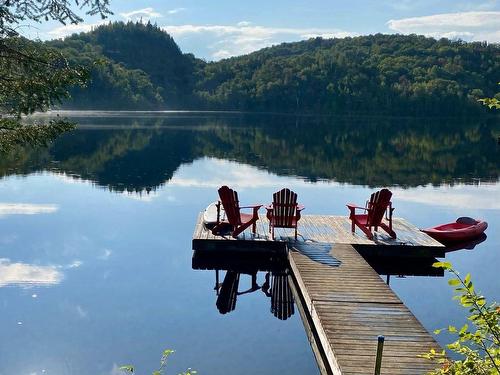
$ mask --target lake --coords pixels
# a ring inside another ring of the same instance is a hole
[[[240,275],[239,294],[232,311],[220,314],[214,270],[192,270],[191,238],[198,213],[217,198],[217,188],[226,184],[238,190],[242,203],[269,203],[274,192],[286,186],[297,192],[306,214],[347,214],[346,202],[363,203],[377,187],[390,187],[396,214],[422,228],[468,216],[488,220],[487,239],[473,249],[450,252],[445,258],[464,274],[470,271],[477,288],[491,300],[500,300],[498,266],[500,259],[500,144],[500,123],[494,119],[346,117],[305,117],[232,113],[176,112],[62,112],[79,123],[78,129],[65,135],[47,148],[20,148],[0,160],[0,323],[0,375],[15,374],[118,374],[119,365],[134,364],[143,375],[156,369],[163,349],[175,349],[166,371],[175,374],[191,367],[206,375],[230,372],[241,374],[318,374],[318,370],[297,309],[283,320],[272,314],[270,298],[265,290],[266,272],[257,273],[254,283],[248,274]],[[391,277],[390,286],[429,331],[464,322],[465,313],[453,299],[446,277]],[[444,345],[450,337],[439,335],[436,339]]]

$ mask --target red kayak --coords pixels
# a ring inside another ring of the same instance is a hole
[[[422,231],[442,243],[452,243],[454,242],[471,240],[478,237],[486,230],[488,226],[487,222],[480,220],[476,220],[469,217],[460,217],[453,223],[449,223],[422,230]]]

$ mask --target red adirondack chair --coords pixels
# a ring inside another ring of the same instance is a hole
[[[396,238],[396,234],[392,228],[392,214],[394,209],[390,200],[392,195],[392,192],[385,188],[372,194],[365,207],[360,207],[353,204],[346,204],[350,211],[349,219],[352,221],[352,232],[355,233],[355,226],[357,226],[366,234],[369,239],[373,240],[372,227],[376,232],[379,227],[385,230],[392,238]],[[356,214],[356,209],[362,209],[367,213],[361,214]],[[388,221],[388,225],[381,220],[384,218],[384,213],[387,213],[386,218]]]
[[[267,211],[267,217],[269,220],[269,230],[274,240],[274,228],[295,228],[295,239],[297,239],[297,228],[298,222],[301,216],[301,212],[305,207],[297,204],[297,194],[287,188],[285,188],[273,194],[273,203],[265,207]]]
[[[252,233],[256,233],[256,222],[258,219],[258,210],[263,205],[257,205],[240,207],[237,192],[226,186],[222,186],[218,191],[220,199],[225,211],[227,221],[228,222],[219,223],[212,229],[212,234],[218,234],[220,229],[228,224],[232,227],[232,236],[235,238],[242,232],[252,224]],[[252,214],[241,213],[240,209],[252,208],[253,210]]]

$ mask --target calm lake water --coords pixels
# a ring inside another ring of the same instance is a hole
[[[119,365],[133,363],[143,375],[153,371],[164,348],[176,349],[167,368],[173,374],[192,366],[202,374],[236,373],[241,374],[318,374],[318,370],[297,311],[289,318],[281,321],[271,313],[271,298],[260,289],[238,296],[234,311],[222,315],[218,310],[214,271],[192,270],[191,238],[197,214],[217,197],[216,189],[225,183],[238,190],[242,203],[269,203],[273,192],[287,186],[296,191],[308,214],[347,214],[346,202],[363,203],[374,189],[384,186],[391,187],[396,214],[423,228],[464,216],[483,218],[489,222],[488,239],[471,250],[454,251],[445,257],[464,273],[471,272],[478,289],[492,300],[500,301],[499,265],[500,257],[500,170],[499,121],[492,120],[373,118],[332,118],[253,116],[240,114],[75,112],[65,114],[80,122],[78,130],[64,136],[47,148],[18,150],[0,160],[0,375],[25,374],[117,374]],[[453,301],[446,277],[391,277],[392,288],[429,331],[464,321],[465,312]],[[240,275],[239,291],[252,288],[250,275]],[[265,281],[265,273],[258,273],[256,281],[260,288]],[[444,345],[448,337],[440,335],[437,340]]]

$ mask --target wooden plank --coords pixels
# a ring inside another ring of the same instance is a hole
[[[289,251],[289,261],[296,284],[310,319],[303,322],[314,326],[308,330],[317,332],[316,346],[320,346],[328,362],[326,367],[330,368],[333,374],[351,375],[373,373],[378,335],[385,335],[384,353],[382,363],[382,374],[387,375],[412,374],[422,374],[433,369],[433,363],[417,356],[432,348],[439,349],[438,345],[433,338],[400,300],[351,245],[336,244],[331,247],[330,254],[342,262],[339,267],[330,267],[314,261],[295,251]]]

